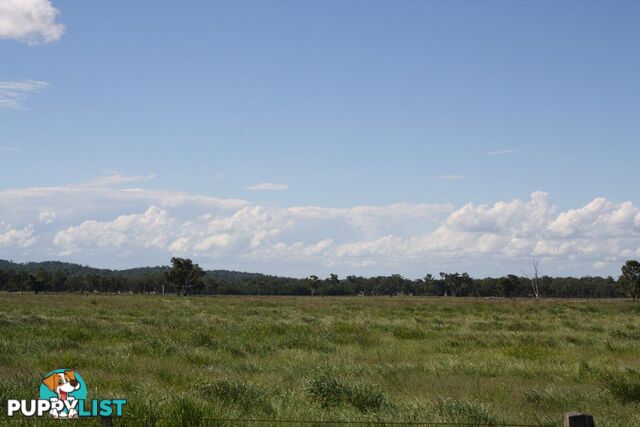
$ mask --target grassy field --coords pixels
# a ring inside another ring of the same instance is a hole
[[[640,304],[624,301],[529,301],[435,298],[212,297],[0,294],[0,394],[3,416],[8,398],[33,399],[43,374],[55,368],[69,367],[83,374],[89,388],[89,398],[128,398],[124,416],[137,417],[128,424],[140,425],[145,417],[149,425],[195,424],[209,418],[262,419],[461,422],[474,424],[511,423],[560,426],[563,412],[575,410],[592,412],[598,426],[640,426]]]

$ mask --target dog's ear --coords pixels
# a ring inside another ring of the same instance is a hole
[[[55,373],[54,373],[42,380],[42,383],[46,386],[53,392],[55,392],[58,384],[59,374]]]
[[[67,377],[68,375],[69,380],[76,380],[74,371],[64,371],[64,373]]]

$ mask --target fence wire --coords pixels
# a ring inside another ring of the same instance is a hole
[[[222,423],[247,425],[256,424],[289,425],[355,425],[378,426],[417,426],[486,427],[541,427],[543,424],[501,423],[480,423],[417,421],[355,420],[304,420],[282,419],[258,419],[198,417],[191,418],[161,417],[134,417],[125,416],[112,418],[104,417],[93,417],[89,419],[79,419],[65,420],[73,425],[87,423],[91,425],[114,426],[123,425],[153,425],[160,421],[176,421],[175,425],[192,426],[208,425],[214,423]],[[16,418],[2,417],[0,423],[21,423],[26,424],[42,422],[54,422],[59,421],[51,418]]]

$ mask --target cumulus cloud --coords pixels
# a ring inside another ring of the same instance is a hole
[[[598,198],[581,208],[569,210],[560,214],[553,222],[549,224],[549,229],[558,236],[565,237],[622,237],[631,232],[640,230],[640,210],[630,202],[614,203],[602,198]]]
[[[101,223],[93,221],[62,231],[56,236],[55,243],[67,253],[103,246],[105,241],[115,248],[127,243],[138,248],[155,247],[186,255],[217,257],[228,255],[260,260],[271,259],[304,260],[328,266],[342,265],[364,267],[380,265],[396,266],[433,260],[457,260],[461,265],[470,260],[483,261],[525,260],[535,256],[568,260],[583,258],[596,265],[612,257],[621,260],[640,246],[640,229],[635,223],[639,210],[628,203],[594,202],[579,210],[586,224],[580,233],[574,223],[582,223],[571,210],[557,214],[546,193],[534,192],[528,201],[515,200],[487,205],[468,204],[452,211],[451,205],[402,204],[345,208],[304,207],[278,208],[258,206],[247,206],[227,215],[206,214],[190,220],[182,220],[156,208],[139,214]],[[402,232],[407,223],[421,223],[423,232],[410,233]],[[326,232],[324,236],[305,236],[305,230],[319,225]],[[427,233],[425,224],[432,224],[435,228]],[[561,223],[572,233],[569,239]],[[592,204],[596,205],[598,213],[594,216]],[[322,226],[322,222],[329,222],[331,226]],[[572,219],[567,227],[567,215]],[[595,230],[589,224],[599,224]]]
[[[536,257],[545,257],[562,262],[581,260],[592,263],[600,263],[606,260],[621,262],[640,247],[640,210],[629,202],[615,203],[598,198],[584,207],[556,214],[556,208],[549,202],[547,193],[533,192],[529,201],[514,200],[509,202],[497,202],[492,206],[468,204],[452,212],[441,226],[429,234],[401,239],[391,235],[368,241],[350,243],[339,247],[337,253],[360,262],[364,259],[371,260],[383,260],[393,257],[409,260],[434,258],[459,260],[463,263],[475,260],[487,262],[515,262]]]
[[[205,266],[302,275],[318,270],[370,274],[398,272],[417,275],[449,268],[473,273],[512,272],[529,266],[532,258],[544,259],[545,273],[575,271],[579,274],[615,272],[623,261],[640,255],[640,209],[629,202],[614,202],[599,197],[581,207],[559,211],[545,192],[533,192],[529,198],[485,204],[470,203],[456,208],[450,204],[399,203],[390,205],[341,207],[302,206],[282,207],[256,205],[245,201],[158,190],[112,188],[110,179],[99,181],[103,187],[77,186],[0,190],[0,214],[4,222],[0,227],[0,243],[8,254],[28,246],[30,253],[44,257],[53,252],[68,259],[88,263],[98,259],[103,266],[125,257],[135,264],[161,264],[173,255],[194,257]]]
[[[34,228],[30,225],[20,228],[16,228],[2,222],[0,222],[0,247],[14,247],[25,248],[31,246],[37,239],[34,235]]]
[[[271,183],[265,182],[266,183],[261,183],[257,184],[247,187],[248,190],[261,191],[275,191],[288,190],[289,186],[286,184]]]
[[[408,235],[414,230],[431,228],[454,208],[447,204],[414,204],[404,203],[384,206],[359,206],[351,208],[328,208],[311,206],[283,208],[249,205],[222,210],[209,207],[207,213],[194,216],[191,211],[186,215],[180,206],[153,206],[143,211],[101,221],[89,220],[65,228],[56,232],[53,242],[63,255],[68,255],[106,249],[110,251],[156,249],[187,256],[202,256],[212,258],[228,256],[256,260],[275,259],[285,257],[299,259],[315,257],[326,258],[326,262],[332,262],[326,255],[337,248],[337,244],[347,239],[365,239],[391,226],[397,233]],[[152,195],[151,191],[139,190],[148,197]],[[346,232],[341,236],[334,235],[341,230]],[[325,233],[333,235],[329,237],[321,237]],[[407,229],[407,223],[412,223]]]
[[[47,224],[51,224],[55,220],[56,214],[55,212],[51,211],[43,211],[39,213],[38,218],[41,223]]]
[[[518,199],[508,202],[497,202],[493,206],[468,204],[452,213],[446,221],[446,226],[452,230],[463,232],[481,232],[499,234],[511,234],[523,236],[530,236],[534,233],[539,232],[550,219],[555,209],[548,200],[548,194],[541,192],[533,192],[529,201],[525,202]]]
[[[12,81],[0,82],[0,109],[19,109],[23,107],[23,104],[29,95],[36,93],[49,86],[47,82],[32,80],[26,80],[22,81]],[[10,149],[16,147],[7,146],[3,147],[8,147],[7,151],[17,151]]]
[[[0,0],[0,39],[13,39],[32,44],[49,43],[60,39],[65,29],[63,25],[57,21],[59,12],[53,5],[50,0]]]
[[[63,249],[62,254],[71,254],[80,249],[85,250],[89,248],[93,250],[105,248],[121,248],[126,245],[128,249],[141,249],[153,247],[158,248],[163,248],[167,246],[169,236],[175,227],[175,219],[171,218],[168,212],[155,206],[152,206],[142,214],[122,215],[111,221],[102,222],[91,220],[85,221],[77,226],[73,226],[59,232],[55,236],[53,243]]]

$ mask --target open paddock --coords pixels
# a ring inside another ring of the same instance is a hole
[[[90,399],[128,398],[124,416],[146,418],[149,425],[169,425],[218,418],[309,420],[416,421],[560,425],[563,412],[578,410],[592,413],[598,426],[640,426],[640,305],[628,300],[531,300],[398,297],[179,297],[171,295],[15,294],[0,293],[0,390],[4,413],[7,399],[33,399],[43,374],[53,369],[66,367],[79,371],[86,380]]]

